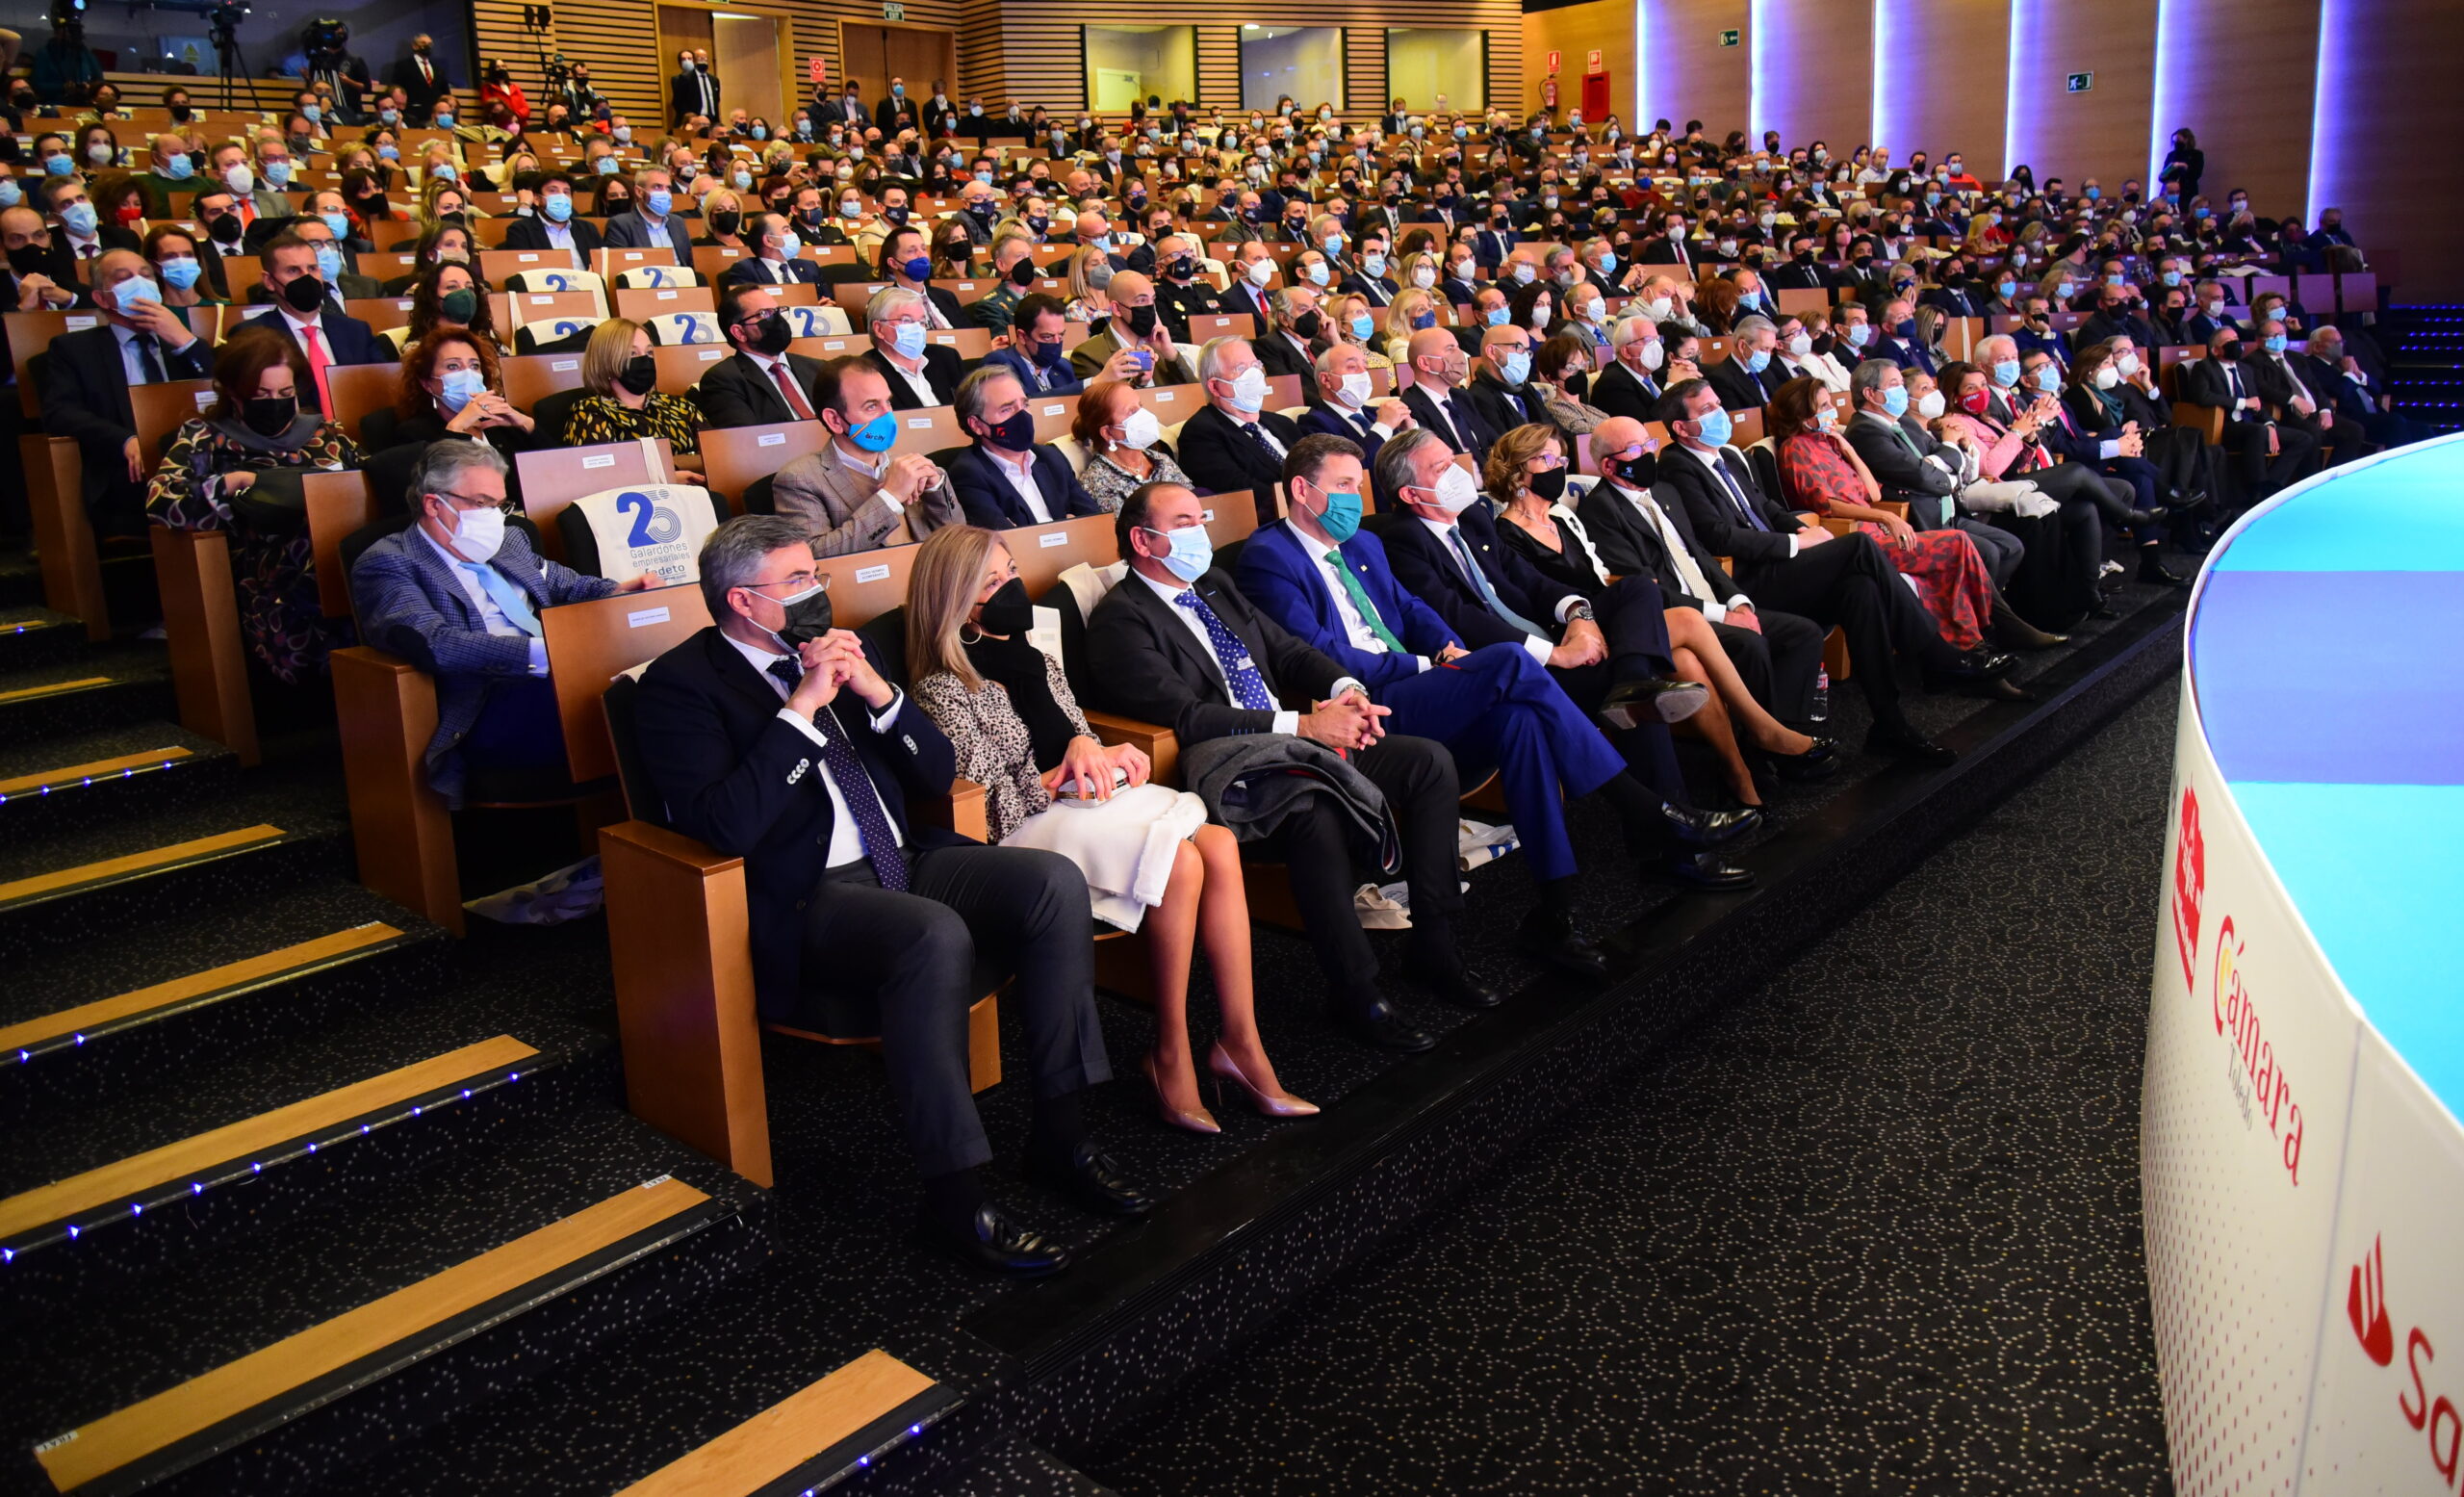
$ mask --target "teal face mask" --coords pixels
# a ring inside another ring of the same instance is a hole
[[[1327,508],[1319,519],[1319,525],[1333,541],[1339,545],[1350,539],[1358,530],[1362,516],[1361,496],[1356,492],[1346,493],[1330,492],[1325,495]]]

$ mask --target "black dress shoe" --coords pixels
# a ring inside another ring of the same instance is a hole
[[[1779,778],[1789,781],[1810,782],[1825,780],[1835,774],[1845,764],[1841,747],[1835,738],[1816,736],[1808,751],[1793,756],[1768,755]]]
[[[2174,587],[2188,587],[2192,580],[2175,574],[2166,568],[2156,555],[2156,548],[2144,548],[2137,571],[2137,580],[2143,583]]]
[[[1721,845],[1746,835],[1759,826],[1761,818],[1759,811],[1752,808],[1723,812],[1707,812],[1665,802],[1661,813],[1664,823],[1678,842],[1698,848]]]
[[[1930,767],[1945,766],[1957,761],[1956,752],[1926,738],[1911,728],[1875,727],[1869,734],[1865,744],[1868,752],[1899,759],[1903,761]]]
[[[977,1208],[966,1231],[956,1233],[929,1222],[918,1226],[923,1241],[986,1272],[1020,1278],[1044,1277],[1058,1272],[1069,1263],[1067,1252],[1040,1233],[1014,1223],[995,1206],[988,1203]]]
[[[1082,1140],[1072,1150],[1065,1164],[1030,1154],[1025,1172],[1028,1180],[1046,1186],[1081,1209],[1093,1214],[1125,1217],[1143,1215],[1153,1208],[1155,1200],[1120,1174],[1117,1165],[1091,1141]]]
[[[1706,852],[1694,853],[1676,852],[1669,855],[1658,865],[1658,871],[1681,886],[1710,891],[1731,891],[1752,888],[1758,877],[1752,870],[1724,862],[1716,853]]]
[[[1497,1007],[1502,1000],[1502,994],[1497,990],[1479,981],[1457,962],[1444,966],[1406,959],[1403,968],[1404,975],[1429,989],[1444,1001],[1464,1009],[1482,1010]]]
[[[1524,919],[1517,933],[1518,947],[1567,972],[1585,977],[1604,977],[1609,969],[1606,956],[1598,945],[1582,939],[1569,916],[1535,910]]]
[[[2008,603],[1996,597],[1991,623],[1994,638],[2010,650],[2036,651],[2050,649],[2066,642],[2066,635],[2039,629],[2016,613]]]
[[[2102,600],[2101,596],[2098,604],[2087,616],[2092,619],[2108,620],[2117,619],[2121,616],[2120,612],[2112,606],[2110,602]]]
[[[2130,528],[2143,527],[2163,520],[2169,512],[2168,507],[2162,504],[2143,509],[2135,507],[2126,510],[2123,517],[2124,526]]]
[[[1339,1009],[1336,1016],[1337,1024],[1353,1038],[1374,1048],[1406,1053],[1424,1051],[1435,1046],[1436,1037],[1411,1023],[1394,1005],[1378,997]]]
[[[1617,683],[1604,694],[1598,715],[1621,732],[1652,720],[1672,724],[1689,718],[1707,702],[1710,688],[1700,683],[1658,676]]]
[[[2015,656],[1980,646],[1955,655],[1949,663],[1929,666],[1925,673],[1930,681],[1955,684],[1992,679],[2009,673],[2016,663]]]

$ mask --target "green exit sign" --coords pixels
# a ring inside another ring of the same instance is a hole
[[[2093,72],[2079,72],[2066,75],[2066,92],[2079,93],[2090,91],[2092,87]]]
[[[1720,45],[1724,47],[1733,47],[1740,44],[1740,32],[1736,29],[1727,29],[1720,32]]]

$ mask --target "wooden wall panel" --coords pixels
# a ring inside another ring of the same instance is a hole
[[[1373,115],[1382,112],[1388,98],[1385,31],[1382,27],[1348,27],[1345,39],[1345,110],[1354,115]]]
[[[2098,177],[2108,192],[2117,192],[2123,178],[2144,178],[2153,101],[2156,7],[2145,0],[2015,0],[2015,29],[2011,46],[2010,162],[2030,164],[2040,181],[2057,170],[2075,191],[2088,176]],[[2066,74],[2093,72],[2092,89],[2077,95],[2066,92]],[[2003,164],[1981,152],[1967,162],[1972,172]],[[2225,4],[2225,0],[2183,0],[2187,3]],[[2301,108],[2306,91],[2291,107]]]
[[[2256,212],[2272,217],[2301,214],[2307,194],[2313,111],[2307,106],[2316,84],[2322,0],[2239,0],[2234,4],[2172,4],[2161,12],[2160,65],[2151,116],[2153,155],[2146,170],[2154,173],[2176,127],[2189,126],[2200,140],[2207,163],[2201,190],[2221,206],[2228,187],[2247,187]]]
[[[1588,51],[1601,49],[1604,68],[1610,81],[1610,105],[1630,129],[1633,131],[1637,81],[1634,74],[1636,0],[1590,0],[1583,4],[1527,13],[1523,22],[1523,45],[1527,65],[1521,114],[1537,110],[1548,51],[1561,51],[1564,65],[1560,77],[1560,111],[1580,103]]]
[[[1751,128],[1758,142],[1763,129],[1778,129],[1786,147],[1824,139],[1835,158],[1844,160],[1870,133],[1874,38],[1872,4],[1823,0],[1761,0],[1761,30],[1757,34],[1758,88]]]
[[[1635,133],[1648,132],[1655,116],[1665,116],[1680,130],[1690,116],[1704,120],[1707,134],[1717,140],[1732,129],[1746,129],[1752,83],[1750,61],[1755,42],[1749,0],[1638,0],[1643,31],[1643,89],[1635,110]],[[1728,28],[1740,32],[1739,46],[1721,47],[1718,36]]]
[[[1953,149],[1962,150],[1973,169],[1999,170],[2005,135],[2011,0],[1876,0],[1876,46],[1891,62],[1883,75],[1876,144],[1888,147],[1896,164],[1922,148],[1937,162]],[[2058,168],[2076,182],[2077,172],[2064,165]]]
[[[1009,93],[1004,54],[1004,42],[1000,0],[962,0],[959,37],[962,108],[966,97],[980,97],[989,115],[1005,115]]]
[[[2318,199],[2310,208],[2341,207],[2358,242],[2370,249],[2398,251],[2402,259],[2400,301],[2464,298],[2464,214],[2456,207],[2452,144],[2464,136],[2464,13],[2454,0],[2328,0],[2326,38]]]

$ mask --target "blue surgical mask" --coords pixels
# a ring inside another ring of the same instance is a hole
[[[193,257],[179,256],[167,259],[159,263],[159,268],[166,283],[175,289],[186,291],[193,287],[199,279],[201,269],[199,261]]]
[[[572,197],[567,194],[545,194],[541,199],[543,212],[546,218],[554,222],[565,222],[571,219],[573,212]]]
[[[450,129],[454,122],[454,116],[449,112],[438,112],[432,116],[436,127],[442,129]]]
[[[399,160],[399,151],[398,146],[390,143],[378,145],[376,153],[381,160],[388,162],[396,162]]]
[[[2084,196],[2092,201],[2101,197],[2101,188],[2093,186],[2085,189]]]
[[[1486,315],[1487,325],[1494,326],[1504,325],[1510,318],[1510,308],[1500,306],[1491,309]]]
[[[137,302],[149,301],[159,305],[162,299],[160,288],[150,279],[141,275],[125,279],[113,288],[117,304],[123,315]]]
[[[1768,367],[1770,356],[1768,350],[1756,350],[1745,360],[1745,366],[1750,373],[1758,374]]]
[[[1715,408],[1701,418],[1699,439],[1703,444],[1715,448],[1725,446],[1732,435],[1733,424],[1728,413],[1723,408]]]
[[[2264,341],[2264,347],[2270,353],[2282,353],[2288,346],[2288,338],[2282,334],[2268,336]]]
[[[449,412],[458,413],[474,399],[485,389],[484,377],[480,371],[473,368],[446,372],[441,379],[440,401]]]
[[[2176,287],[2181,284],[2183,278],[2181,272],[2177,271],[2168,271],[2161,273],[2162,283],[2168,287]]]
[[[892,412],[885,411],[866,423],[850,429],[849,438],[862,451],[872,453],[886,452],[894,445],[898,431],[897,419]]]
[[[13,207],[19,205],[23,197],[22,190],[17,186],[15,179],[12,178],[0,178],[0,207]]]
[[[612,154],[598,157],[594,164],[594,169],[598,175],[608,176],[615,175],[619,169],[617,158]]]
[[[900,324],[895,330],[893,337],[893,348],[903,357],[911,359],[921,356],[926,347],[927,339],[924,325],[920,323],[911,322]]]
[[[2007,359],[1996,362],[1992,369],[1993,380],[1997,386],[2008,388],[2015,385],[2020,376],[2021,367],[2018,361]]]
[[[97,227],[98,216],[90,202],[71,204],[60,211],[61,223],[73,234],[81,238],[93,236]]]
[[[1437,319],[1434,312],[1425,310],[1412,315],[1411,323],[1414,330],[1422,330],[1436,325]]]
[[[1619,262],[1616,255],[1611,251],[1603,250],[1597,265],[1597,271],[1600,275],[1606,276],[1613,273]]]
[[[327,212],[319,216],[337,240],[347,238],[350,226],[347,215],[340,212]]]
[[[2049,363],[2040,367],[2036,377],[2036,384],[2040,391],[2047,394],[2058,393],[2060,386],[2060,372],[2055,365]]]
[[[1209,570],[1212,564],[1213,549],[1211,537],[1202,524],[1168,531],[1161,531],[1148,528],[1147,534],[1164,536],[1171,549],[1160,560],[1169,573],[1184,582],[1194,583]]]
[[[651,216],[663,219],[669,212],[673,203],[672,192],[662,189],[653,189],[647,194],[647,203]]]
[[[1329,234],[1322,241],[1322,246],[1325,253],[1331,256],[1339,252],[1344,243],[1343,237],[1339,234]]]
[[[1350,319],[1349,327],[1354,337],[1365,342],[1372,337],[1375,329],[1373,319],[1366,314]]]
[[[2058,299],[2068,301],[2075,294],[2076,288],[2074,283],[2066,279],[2057,284],[2056,296]]]
[[[314,245],[319,275],[329,284],[336,282],[343,266],[343,259],[339,249],[329,243],[321,242]]]
[[[1999,297],[2006,301],[2015,297],[2017,289],[2016,282],[2006,280],[1997,284],[1996,290]]]
[[[731,176],[732,185],[739,192],[748,191],[752,187],[753,177],[750,171],[738,168]]]
[[[189,155],[184,153],[173,155],[166,165],[164,174],[173,180],[186,180],[193,176],[194,167]]]
[[[449,162],[442,162],[429,169],[429,175],[435,179],[449,182],[458,180],[458,168]]]
[[[64,176],[72,174],[74,170],[74,160],[64,152],[56,152],[43,158],[43,165],[47,174],[57,176]]]
[[[1383,254],[1373,253],[1363,256],[1362,267],[1364,273],[1373,278],[1383,277],[1386,270],[1386,258]]]
[[[1904,385],[1886,389],[1884,393],[1884,408],[1894,420],[1904,415],[1909,407],[1908,393]]]
[[[1508,354],[1501,370],[1502,378],[1510,387],[1520,387],[1527,380],[1530,365],[1530,354],[1524,350],[1518,350]]]
[[[751,137],[757,141],[766,141],[768,134],[766,126],[757,125],[752,128]]]
[[[312,104],[303,108],[301,112],[304,117],[313,123],[321,122],[322,117],[321,106],[316,104]]]

